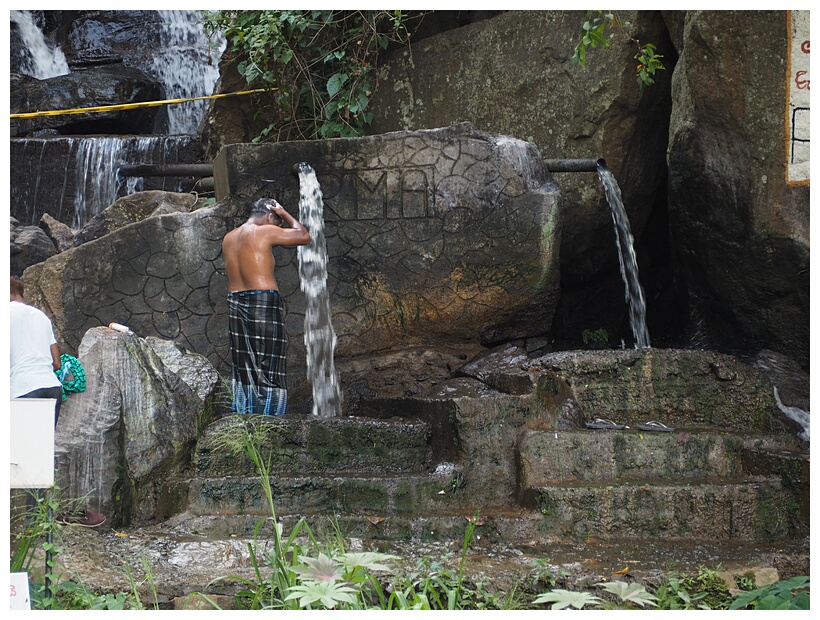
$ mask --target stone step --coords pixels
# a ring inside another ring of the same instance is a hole
[[[686,539],[708,539],[783,540],[795,537],[800,529],[801,507],[793,492],[777,478],[759,476],[749,479],[726,479],[717,481],[639,482],[608,484],[583,482],[554,484],[527,490],[518,502],[511,501],[507,507],[483,506],[472,501],[468,485],[458,488],[457,479],[443,476],[362,478],[299,477],[272,478],[273,508],[269,504],[259,478],[211,478],[166,483],[159,502],[161,519],[183,512],[198,517],[216,516],[228,524],[233,517],[249,525],[274,514],[279,518],[309,517],[319,519],[329,516],[371,522],[391,521],[384,529],[398,529],[409,535],[415,528],[404,524],[454,518],[458,520],[480,514],[495,516],[514,513],[518,529],[530,538],[537,535],[619,537]]]
[[[577,537],[594,536],[604,538],[640,538],[763,541],[794,539],[802,528],[801,508],[791,489],[785,487],[778,478],[761,478],[756,479],[715,481],[696,484],[687,481],[656,483],[629,482],[604,486],[599,483],[566,483],[550,485],[531,490],[533,504],[544,517],[541,526],[545,532]]]
[[[438,476],[432,475],[413,476],[407,475],[360,477],[353,476],[337,477],[311,475],[293,476],[277,476],[270,480],[276,515],[303,514],[330,515],[337,514],[382,515],[409,515],[446,514],[463,510],[469,515],[473,509],[463,488],[454,487],[453,475]],[[166,518],[182,510],[201,515],[215,514],[269,516],[272,512],[260,476],[169,480],[163,485],[158,503],[157,517]]]
[[[296,473],[327,474],[366,473],[391,474],[427,472],[432,468],[429,424],[416,420],[385,419],[379,420],[350,417],[328,418],[316,418],[241,416],[229,416],[209,425],[198,442],[193,464],[195,477],[212,478],[228,476],[257,476],[259,471],[240,445],[228,450],[225,443],[234,442],[246,432],[259,441],[261,455],[269,462],[270,471],[280,474]]]
[[[714,431],[687,431],[679,428],[672,432],[650,432],[631,430],[523,431],[518,443],[520,481],[523,489],[534,488],[555,482],[582,481],[610,482],[636,480],[687,480],[741,477],[750,473],[772,475],[784,458],[795,458],[801,455],[799,442],[793,436],[764,434],[737,434]],[[763,461],[762,454],[767,454],[768,461]]]

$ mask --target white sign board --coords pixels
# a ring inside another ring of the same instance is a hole
[[[810,33],[810,11],[789,11],[790,22],[788,35],[790,42],[788,76],[788,94],[789,98],[786,117],[787,127],[787,182],[791,184],[808,184],[810,179]]]
[[[49,488],[54,485],[54,461],[55,457],[54,436],[54,419],[55,399],[17,398],[10,401],[10,488]]]
[[[28,575],[24,572],[12,572],[10,575],[10,589],[11,593],[10,606],[10,610],[31,610],[31,605]]]

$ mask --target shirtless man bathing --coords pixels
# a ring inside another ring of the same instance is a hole
[[[309,232],[275,200],[262,197],[250,206],[248,221],[225,235],[222,246],[228,285],[227,297],[232,364],[232,412],[242,414],[284,415],[287,408],[286,361],[287,353],[287,341],[284,306],[274,272],[275,262],[272,251],[275,246],[291,247],[310,244],[311,240]]]

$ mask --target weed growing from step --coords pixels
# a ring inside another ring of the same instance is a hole
[[[253,542],[248,545],[257,581],[231,577],[245,584],[246,588],[236,594],[237,604],[244,609],[363,609],[388,605],[387,596],[371,571],[390,571],[384,562],[398,557],[379,553],[346,553],[341,543],[341,536],[337,529],[337,545],[331,549],[322,549],[306,522],[302,518],[285,539],[283,524],[277,518],[271,478],[272,449],[263,455],[263,446],[267,437],[265,425],[269,422],[262,416],[237,416],[226,423],[214,445],[214,449],[237,455],[244,454],[250,458],[259,474],[264,494],[269,506],[271,517],[256,524]],[[268,577],[263,576],[258,554],[260,534],[266,524],[272,524],[273,549],[265,554],[272,573]],[[203,595],[204,599],[217,607],[208,597]]]

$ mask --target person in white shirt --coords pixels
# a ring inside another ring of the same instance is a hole
[[[10,284],[10,353],[11,357],[10,372],[10,398],[55,398],[55,415],[54,422],[56,428],[62,399],[62,384],[55,373],[61,368],[60,352],[54,333],[53,324],[46,314],[25,302],[23,281],[12,274]],[[105,515],[84,508],[82,515],[68,514],[58,516],[56,521],[66,524],[75,524],[87,527],[95,527],[106,521]],[[34,495],[28,494],[27,505],[32,511],[36,501]],[[36,497],[41,498],[42,494],[38,488]]]
[[[55,426],[56,426],[62,399],[62,385],[55,372],[61,368],[60,353],[54,333],[52,322],[44,312],[26,303],[24,297],[24,288],[21,278],[12,275],[10,285],[10,398],[54,398],[56,402],[55,407]]]

